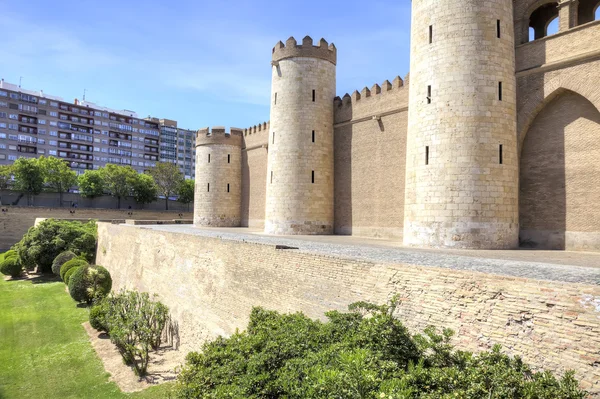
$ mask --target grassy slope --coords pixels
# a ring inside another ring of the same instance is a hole
[[[123,394],[114,383],[108,381],[109,374],[104,371],[101,362],[94,351],[81,324],[88,319],[88,309],[78,308],[64,289],[64,284],[60,282],[3,281],[0,274],[0,399],[21,398],[164,398],[169,396],[170,385],[162,385],[131,395]]]

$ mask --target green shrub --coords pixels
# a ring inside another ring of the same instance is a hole
[[[74,258],[64,263],[61,267],[60,272],[60,276],[63,281],[67,284],[65,277],[68,271],[73,268],[88,265],[88,262],[82,259],[78,258]]]
[[[56,275],[60,275],[60,270],[63,264],[72,259],[76,258],[77,256],[74,252],[70,251],[64,251],[59,254],[54,260],[52,264],[52,272]]]
[[[108,329],[106,325],[107,311],[107,307],[104,301],[101,301],[99,304],[95,305],[90,309],[89,320],[91,326],[96,330],[101,331],[108,332]]]
[[[50,272],[52,268],[52,264],[55,258],[61,253],[68,250],[80,254],[86,254],[88,261],[93,261],[93,257],[95,252],[97,232],[96,223],[93,221],[85,223],[61,220],[48,219],[43,221],[37,226],[31,227],[23,237],[21,241],[14,246],[24,266],[28,269],[33,269],[36,265],[40,267],[42,272]]]
[[[10,275],[13,279],[21,276],[23,270],[22,265],[19,259],[15,254],[6,258],[6,256],[0,265],[0,272],[5,275]]]
[[[146,375],[150,348],[157,349],[161,342],[161,337],[169,319],[169,312],[167,307],[159,302],[151,300],[148,293],[140,293],[133,291],[123,291],[118,294],[109,295],[102,303],[103,309],[95,312],[105,312],[104,327],[109,334],[112,342],[116,345],[122,355],[125,362],[132,365],[139,376]]]
[[[180,398],[286,398],[290,399],[313,398],[382,398],[389,399],[412,398],[434,399],[467,398],[579,399],[585,398],[585,392],[579,390],[572,372],[559,379],[547,372],[534,372],[517,357],[513,358],[502,354],[499,347],[476,355],[468,352],[456,351],[450,343],[453,332],[445,329],[441,335],[432,327],[425,330],[423,335],[411,336],[399,320],[393,317],[395,306],[377,306],[366,303],[358,303],[350,306],[351,313],[327,312],[328,322],[311,320],[302,314],[282,314],[254,307],[246,332],[237,332],[228,338],[220,337],[204,344],[201,351],[188,353],[184,368],[178,377],[177,392]]]
[[[4,253],[4,259],[6,259],[10,257],[17,256],[18,256],[18,253],[14,250],[9,250]]]
[[[64,282],[68,287],[69,283],[69,282],[72,276],[76,271],[85,266],[86,265],[80,265],[82,266],[77,266],[69,268],[67,272],[64,275]]]
[[[70,277],[68,283],[69,291],[72,298],[78,302],[84,302],[90,304],[95,301],[99,301],[109,293],[112,287],[112,280],[109,271],[101,266],[92,266],[86,265],[77,269]]]

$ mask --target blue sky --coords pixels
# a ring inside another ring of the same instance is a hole
[[[277,41],[293,36],[300,41],[307,33],[316,41],[322,37],[336,44],[338,50],[337,85],[338,95],[405,75],[409,69],[410,0],[282,1],[182,0],[178,1],[132,0],[77,1],[73,0],[0,0],[0,33],[3,39],[0,61],[0,77],[17,84],[22,75],[24,88],[58,95],[69,101],[82,97],[84,88],[88,90],[86,100],[111,108],[135,110],[142,117],[150,115],[178,120],[180,127],[195,129],[206,126],[221,125],[245,128],[269,119],[270,63],[271,50]]]

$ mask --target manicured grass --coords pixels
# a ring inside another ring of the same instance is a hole
[[[165,384],[133,394],[122,393],[115,383],[108,381],[109,375],[105,372],[100,360],[93,349],[81,324],[88,319],[88,309],[79,308],[66,292],[62,282],[46,279],[32,280],[4,281],[0,274],[0,399],[19,398],[164,398],[170,397],[171,384]]]

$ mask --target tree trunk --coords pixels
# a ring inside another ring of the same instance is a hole
[[[117,197],[118,201],[118,205],[117,203],[118,206],[118,209],[120,209],[121,197],[119,196]]]
[[[169,202],[168,194],[165,199],[165,204],[166,208],[165,208],[168,212],[168,200]]]
[[[63,195],[62,191],[59,191],[59,199],[60,205],[59,205],[62,209],[63,205]]]

